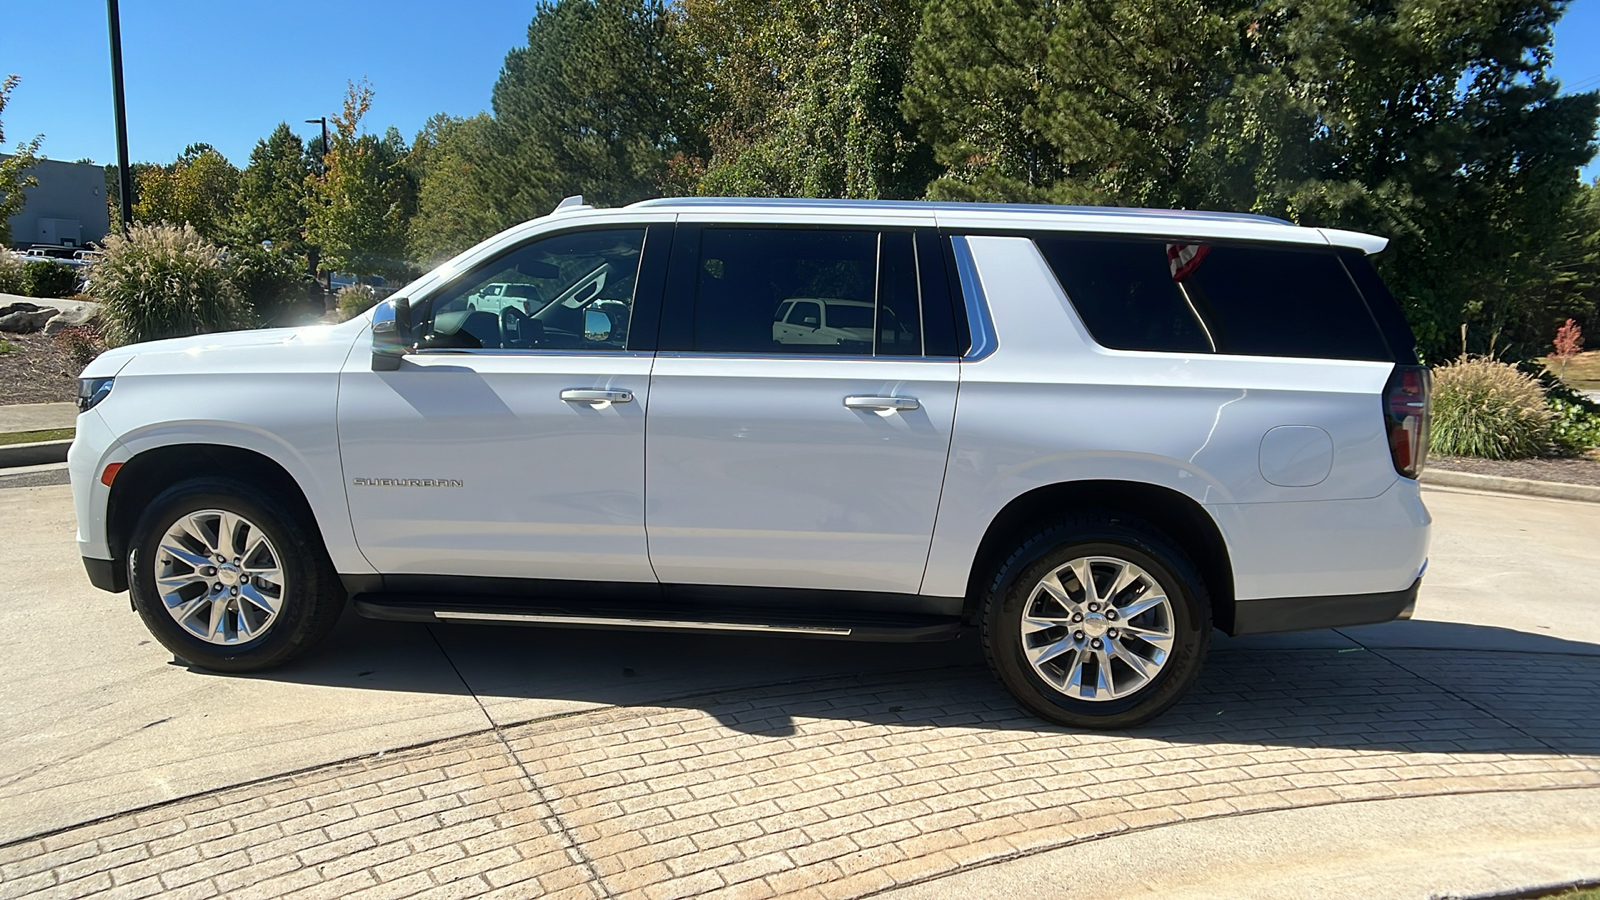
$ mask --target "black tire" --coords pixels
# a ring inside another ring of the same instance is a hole
[[[324,638],[336,622],[347,597],[316,530],[297,510],[251,485],[229,478],[203,477],[177,483],[156,497],[141,515],[129,540],[128,579],[133,605],[154,637],[180,660],[199,668],[232,673],[260,671],[278,666],[308,650]],[[260,636],[228,645],[210,643],[184,629],[168,612],[157,589],[153,563],[166,530],[185,515],[210,508],[238,514],[260,528],[277,551],[285,585],[276,616]]]
[[[983,644],[991,668],[1015,698],[1028,710],[1052,722],[1080,728],[1121,729],[1147,723],[1180,700],[1196,680],[1209,647],[1212,619],[1206,587],[1187,556],[1151,525],[1132,518],[1110,514],[1086,514],[1050,524],[1020,543],[995,572],[982,611]],[[1160,584],[1169,599],[1174,641],[1163,665],[1150,680],[1127,696],[1104,700],[1087,700],[1069,696],[1046,681],[1026,658],[1022,630],[1022,614],[1036,587],[1045,576],[1071,561],[1084,556],[1113,556],[1141,567]]]

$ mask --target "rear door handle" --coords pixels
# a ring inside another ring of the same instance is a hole
[[[561,391],[559,395],[561,400],[569,402],[584,402],[596,404],[607,403],[627,403],[633,400],[633,392],[625,390],[583,389],[566,389]]]
[[[919,408],[919,404],[916,398],[902,397],[858,396],[846,396],[843,401],[846,408],[882,411],[902,411],[915,410]]]

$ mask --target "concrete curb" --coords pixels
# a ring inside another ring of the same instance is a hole
[[[62,440],[0,445],[0,469],[65,462],[72,440]]]
[[[1425,469],[1420,480],[1426,486],[1451,487],[1548,498],[1600,503],[1600,487],[1508,477],[1429,469]]]

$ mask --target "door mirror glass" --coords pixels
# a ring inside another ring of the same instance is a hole
[[[408,352],[411,327],[411,314],[408,297],[382,301],[375,307],[372,328],[372,363],[374,371],[390,371],[398,369],[401,358]]]
[[[613,326],[610,316],[604,312],[593,309],[586,309],[584,313],[584,340],[595,342],[607,341]]]

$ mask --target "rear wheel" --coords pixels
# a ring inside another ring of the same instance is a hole
[[[284,663],[319,642],[335,623],[346,595],[315,533],[292,508],[240,481],[203,477],[179,483],[156,497],[141,517],[130,540],[129,581],[133,603],[150,632],[178,658],[202,668],[231,672],[257,671]]]
[[[996,573],[983,613],[984,646],[991,666],[1013,695],[1030,711],[1057,723],[1090,728],[1126,728],[1149,721],[1178,701],[1196,680],[1209,645],[1211,617],[1205,587],[1188,558],[1153,527],[1129,518],[1105,515],[1074,518],[1045,528],[1020,544]]]

